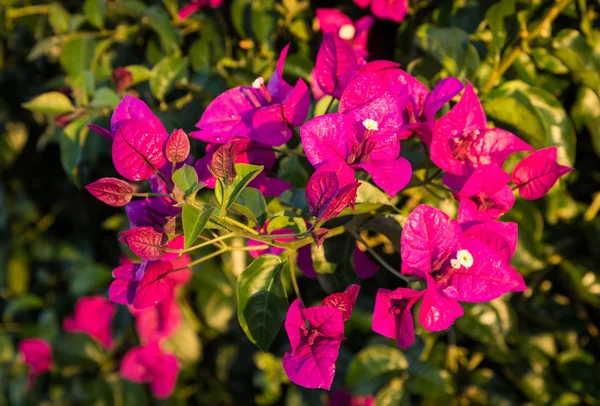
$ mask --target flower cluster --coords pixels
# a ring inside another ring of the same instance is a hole
[[[414,179],[411,163],[401,155],[401,141],[421,142],[426,161],[438,167],[433,177],[427,171],[424,185],[443,173],[439,187],[450,192],[459,204],[456,221],[435,207],[420,204],[407,218],[401,236],[401,273],[414,283],[425,282],[423,291],[401,286],[394,290],[381,288],[377,293],[372,326],[375,332],[395,340],[402,349],[414,343],[413,305],[421,301],[418,322],[429,332],[444,330],[464,314],[460,302],[488,302],[505,294],[527,289],[521,275],[509,265],[517,244],[517,223],[498,221],[515,203],[514,189],[525,199],[538,199],[547,193],[561,176],[572,170],[557,163],[557,147],[536,150],[515,135],[499,128],[490,128],[473,85],[451,77],[440,80],[432,90],[391,61],[367,61],[366,41],[373,19],[369,16],[355,22],[336,10],[323,9],[317,11],[317,19],[324,36],[316,57],[311,86],[314,98],[327,96],[332,101],[324,114],[308,118],[311,102],[309,87],[301,78],[293,85],[283,79],[289,45],[284,48],[269,81],[259,77],[250,84],[225,91],[207,106],[190,136],[206,143],[205,154],[198,161],[191,157],[188,135],[181,129],[169,133],[143,101],[127,95],[112,114],[110,129],[90,127],[112,142],[112,157],[116,172],[129,181],[149,181],[149,193],[122,179],[104,178],[87,186],[89,192],[111,206],[125,206],[131,227],[119,238],[141,261],[126,261],[114,270],[108,297],[114,302],[128,305],[135,316],[142,346],[129,351],[121,364],[121,374],[131,380],[149,383],[156,396],[165,397],[172,391],[178,373],[177,359],[161,350],[159,342],[173,332],[180,320],[175,291],[190,279],[192,262],[186,251],[212,244],[221,248],[217,254],[235,249],[221,242],[234,234],[248,239],[248,246],[241,248],[255,257],[265,254],[290,257],[309,279],[318,277],[313,265],[311,243],[321,245],[328,236],[327,222],[355,204],[361,183],[355,179],[358,171],[393,198]],[[293,382],[306,387],[330,389],[335,372],[335,363],[343,338],[344,324],[350,317],[360,286],[352,284],[345,292],[327,296],[319,306],[305,307],[299,295],[289,308],[284,324],[292,348],[283,357],[284,370]],[[306,186],[305,197],[312,218],[297,218],[289,223],[301,229],[270,227],[266,211],[253,214],[250,200],[264,201],[264,197],[276,198],[291,188],[290,184],[271,175],[280,151],[294,136],[309,163],[315,169]],[[112,346],[106,323],[115,311],[100,298],[88,298],[79,302],[75,314],[64,322],[66,331],[85,331],[106,347]],[[364,7],[370,4],[374,15],[400,21],[406,12],[407,1],[357,2]],[[352,258],[359,277],[372,277],[378,267],[358,248]],[[214,188],[217,205],[196,201],[196,192],[203,187]],[[192,247],[205,227],[230,232]],[[503,170],[508,157],[516,152],[529,153],[510,173]],[[101,313],[94,323],[79,314]],[[248,224],[227,216],[231,209]],[[458,97],[458,101],[447,111],[446,105]],[[330,112],[336,98],[338,111]],[[187,7],[200,7],[201,1]]]

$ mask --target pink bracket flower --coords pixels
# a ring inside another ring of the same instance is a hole
[[[167,338],[173,334],[181,323],[181,316],[179,307],[176,300],[174,292],[171,292],[164,300],[154,306],[142,309],[138,309],[129,305],[129,309],[136,319],[136,330],[140,339],[141,344],[144,345]]]
[[[21,355],[26,365],[30,367],[27,379],[27,387],[30,391],[35,383],[37,376],[49,370],[52,362],[52,349],[49,343],[45,340],[41,338],[28,338],[20,341],[18,347]]]
[[[468,176],[478,167],[483,165],[494,164],[501,168],[508,156],[514,152],[532,150],[531,146],[510,132],[497,128],[488,129],[486,117],[480,102],[471,84],[468,84],[459,102],[444,116],[435,122],[433,139],[431,145],[431,159],[440,168],[450,173],[461,176]]]
[[[317,55],[314,73],[318,87],[324,94],[329,95],[335,98],[340,98],[346,87],[355,75],[359,67],[364,61],[348,43],[338,35],[332,32],[324,34],[322,42]]]
[[[373,18],[369,16],[362,17],[355,22],[339,10],[331,8],[318,8],[316,11],[316,17],[320,30],[324,33],[335,33],[341,38],[347,41],[361,57],[368,58],[367,46],[369,31],[374,22]]]
[[[134,382],[141,383],[148,383],[153,394],[160,399],[167,399],[173,392],[176,385],[179,369],[176,357],[170,354],[164,353],[159,346],[158,342],[155,341],[145,346],[137,347],[130,350],[126,353],[121,362],[120,371],[121,376]]]
[[[304,308],[300,300],[296,299],[290,306],[284,325],[291,345],[291,350],[286,352],[283,359],[283,367],[291,381],[303,387],[314,388],[330,389],[335,373],[335,363],[338,356],[341,343],[344,338],[344,320],[349,319],[359,289],[358,285],[351,285],[344,293],[331,295],[324,299],[321,306]]]
[[[381,287],[377,292],[372,324],[373,331],[386,337],[397,340],[399,348],[406,348],[413,344],[415,339],[414,332],[414,323],[411,309],[418,300],[422,297],[423,293],[412,289],[404,288],[399,288],[393,291]]]
[[[222,144],[231,140],[235,137],[246,138],[268,146],[279,146],[284,144],[291,138],[292,132],[291,127],[300,126],[306,118],[310,104],[310,97],[307,84],[300,78],[293,87],[283,79],[283,68],[290,44],[282,50],[276,69],[266,86],[262,78],[256,79],[251,86],[242,86],[228,90],[217,97],[208,105],[196,126],[202,130],[193,132],[190,136],[212,144]]]
[[[389,20],[399,23],[404,19],[408,10],[408,0],[354,0],[354,3],[361,8],[365,8],[371,5],[371,10],[374,15],[380,19]]]
[[[111,347],[113,342],[111,331],[111,325],[116,309],[114,304],[101,296],[94,296],[90,297],[83,297],[77,300],[74,313],[63,320],[63,329],[68,332],[81,333],[87,334],[99,342],[103,347],[107,349]]]

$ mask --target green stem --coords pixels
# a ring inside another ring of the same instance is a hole
[[[232,232],[227,234],[226,234],[210,240],[204,242],[186,249],[178,250],[176,250],[166,249],[167,252],[170,252],[182,254],[188,252],[207,246],[226,239],[234,237],[236,234]]]
[[[546,30],[560,14],[573,0],[558,0],[545,16],[532,31],[528,32],[525,30],[520,33],[517,39],[530,41],[538,37],[542,33],[545,28]],[[505,53],[505,57],[494,71],[493,71],[488,80],[481,89],[481,93],[487,92],[493,88],[496,84],[496,83],[513,64],[523,51],[521,44],[517,44]]]
[[[290,276],[295,293],[297,298],[301,300],[302,303],[304,303],[302,299],[296,276],[296,250],[294,249],[290,249],[289,252],[289,266]]]
[[[134,197],[144,197],[142,198],[151,197],[172,197],[168,194],[156,193],[132,193],[131,195]]]
[[[329,113],[329,111],[331,108],[335,99],[334,97],[331,97],[331,99],[325,111],[325,114]]]
[[[410,282],[408,278],[403,275],[395,269],[386,261],[372,248],[369,245],[360,235],[360,234],[353,230],[350,230],[351,234],[360,242],[366,247],[366,248],[373,256],[385,269],[391,273],[404,281],[408,284]]]

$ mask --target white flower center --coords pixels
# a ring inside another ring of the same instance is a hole
[[[355,34],[355,27],[350,24],[346,24],[341,27],[340,28],[338,33],[341,38],[346,40],[350,40],[354,38]]]
[[[364,127],[368,130],[372,130],[374,131],[378,130],[378,122],[369,118],[367,119],[365,119],[362,123]]]
[[[259,77],[252,82],[252,87],[256,89],[260,89],[264,84],[264,78],[260,77]]]
[[[470,268],[473,264],[474,260],[472,255],[468,250],[462,249],[457,252],[457,259],[458,263],[466,268]]]
[[[459,269],[461,266],[460,262],[456,259],[451,259],[450,263],[451,263],[452,268],[457,269]]]

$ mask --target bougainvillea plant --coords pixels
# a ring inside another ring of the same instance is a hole
[[[516,222],[502,222],[502,215],[511,209],[517,192],[527,199],[541,198],[570,169],[557,163],[556,147],[537,150],[511,132],[489,126],[473,85],[446,77],[431,91],[391,61],[365,62],[364,47],[343,37],[354,26],[352,21],[336,22],[340,15],[324,10],[318,16],[325,35],[317,56],[314,80],[330,101],[324,112],[308,118],[311,94],[302,78],[293,86],[282,78],[289,45],[284,48],[272,76],[224,92],[205,108],[191,137],[206,142],[204,157],[195,160],[190,154],[190,140],[181,128],[170,133],[142,100],[127,95],[113,112],[110,129],[92,128],[112,142],[112,158],[116,171],[125,179],[103,178],[87,186],[88,191],[106,204],[125,207],[131,226],[120,238],[140,260],[115,267],[109,296],[112,301],[130,305],[137,318],[164,321],[139,323],[143,346],[131,350],[122,362],[121,373],[130,380],[149,383],[157,397],[168,397],[177,375],[177,362],[155,344],[178,319],[173,297],[175,288],[189,280],[189,272],[208,258],[235,250],[248,251],[257,259],[238,277],[238,320],[250,340],[265,351],[284,325],[291,344],[283,359],[283,368],[292,382],[308,388],[330,388],[335,374],[336,360],[344,338],[344,323],[350,316],[359,291],[358,284],[328,296],[317,307],[304,302],[296,280],[298,268],[311,278],[324,271],[310,262],[327,239],[348,232],[362,242],[360,215],[365,213],[358,198],[362,188],[380,187],[392,200],[407,187],[435,188],[456,198],[456,220],[431,205],[419,205],[404,220],[400,242],[401,270],[388,269],[398,276],[398,290],[379,289],[373,311],[373,332],[396,340],[402,349],[412,345],[415,335],[412,308],[419,304],[418,323],[432,333],[449,328],[463,313],[460,302],[488,302],[508,293],[526,290],[524,279],[509,263],[518,243]],[[291,203],[278,214],[267,213],[267,197],[291,196],[291,186],[268,173],[284,150],[295,148],[315,169],[307,184],[304,199],[307,211]],[[420,139],[422,158],[430,163],[421,179],[402,155],[401,142]],[[109,347],[111,338],[98,336],[78,315],[96,299],[79,302],[75,315],[64,323],[71,331],[84,330]],[[529,153],[510,173],[502,169],[508,157],[517,152]],[[192,261],[187,254],[213,244],[218,250]],[[284,282],[289,277],[296,297],[289,306]],[[196,199],[199,189],[214,188],[212,199]],[[359,275],[372,264],[369,258],[355,264]],[[248,241],[247,246],[233,246],[227,242],[239,236]],[[435,114],[454,100],[454,104],[446,114]]]

